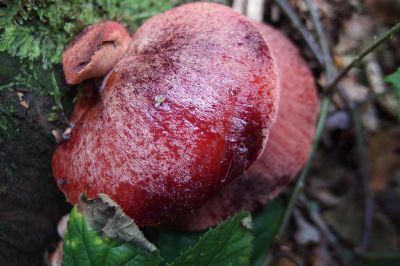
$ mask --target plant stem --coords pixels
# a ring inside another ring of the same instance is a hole
[[[327,73],[328,79],[334,75],[335,71],[333,67],[333,62],[331,57],[328,43],[327,39],[320,22],[320,18],[318,13],[313,2],[313,0],[306,0],[311,16],[315,30],[317,34],[317,39],[319,43],[322,52],[323,60],[323,64]]]
[[[380,37],[356,56],[352,61],[352,62],[347,65],[330,84],[326,87],[325,94],[330,94],[336,89],[338,84],[348,73],[351,69],[359,64],[362,59],[389,39],[396,34],[400,32],[400,23],[397,23],[396,25],[392,27],[389,31],[386,32]]]
[[[293,8],[290,6],[286,0],[274,0],[275,4],[278,5],[287,16],[292,23],[293,25],[299,32],[302,36],[306,43],[312,51],[314,54],[317,60],[320,64],[323,64],[323,57],[320,49],[317,42],[316,42],[314,37],[311,35],[295,12]]]
[[[332,82],[337,74],[337,70],[333,63],[333,60],[330,51],[329,47],[328,40],[324,31],[321,24],[319,15],[315,7],[313,0],[306,0],[307,5],[310,11],[311,16],[316,32],[318,41],[321,48],[323,57],[323,61],[321,65],[325,68],[328,83]],[[344,102],[347,107],[351,109],[351,102],[347,95],[342,87],[338,84],[337,88],[337,92]]]
[[[360,172],[364,195],[364,209],[363,230],[361,244],[363,250],[367,250],[369,245],[373,224],[374,200],[369,184],[370,178],[368,172],[367,159],[365,153],[365,144],[363,136],[363,130],[359,118],[357,109],[355,109],[344,90],[340,85],[338,81],[335,88],[345,103],[351,115],[355,132],[355,136],[360,166]],[[333,63],[332,57],[329,50],[328,42],[321,25],[318,13],[312,0],[306,0],[308,8],[309,8],[317,35],[323,54],[324,64],[327,75],[328,82],[331,82],[334,76],[337,75],[337,70]]]
[[[361,125],[357,109],[351,109],[351,113],[355,129],[357,150],[360,158],[360,174],[362,178],[362,183],[364,195],[364,210],[363,231],[361,245],[363,251],[368,251],[371,236],[373,225],[374,199],[371,190],[369,183],[370,181],[370,177],[368,172],[368,168],[365,147],[365,142],[363,134],[362,125]]]
[[[305,179],[311,168],[312,163],[315,157],[322,134],[324,129],[327,116],[329,111],[329,107],[331,102],[330,98],[328,96],[324,96],[322,100],[321,106],[321,110],[317,124],[316,129],[315,135],[311,149],[309,157],[304,167],[298,176],[297,181],[295,185],[294,190],[289,200],[282,222],[281,226],[275,238],[278,240],[280,240],[285,232],[298,196],[301,192],[303,188]]]

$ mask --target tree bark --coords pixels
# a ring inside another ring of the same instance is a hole
[[[51,132],[57,125],[49,121],[48,117],[54,105],[54,98],[47,93],[42,94],[35,92],[35,88],[26,88],[22,87],[14,89],[0,89],[0,239],[0,265],[43,265],[45,251],[49,251],[58,240],[56,226],[62,215],[69,211],[63,195],[57,188],[51,173],[51,155],[56,144]],[[4,85],[11,81],[14,76],[18,74],[22,63],[6,54],[0,54],[0,85]],[[66,102],[72,103],[70,95],[64,90],[64,94],[68,96]]]

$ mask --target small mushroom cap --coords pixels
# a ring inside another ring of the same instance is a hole
[[[84,30],[71,42],[63,53],[62,56],[63,69],[65,77],[67,83],[73,85],[81,83],[84,80],[97,77],[101,77],[108,73],[119,60],[128,48],[131,39],[128,32],[126,30],[121,24],[111,21],[106,21],[89,26]]]
[[[194,231],[216,225],[227,218],[242,210],[254,211],[263,206],[282,191],[295,177],[307,159],[313,138],[318,110],[318,102],[315,83],[312,73],[306,63],[301,57],[297,48],[281,33],[269,26],[262,24],[257,25],[276,59],[281,87],[279,112],[275,126],[270,130],[269,139],[263,153],[246,174],[236,180],[223,190],[217,193],[206,202],[202,207],[190,214],[181,217],[173,226],[182,229]]]

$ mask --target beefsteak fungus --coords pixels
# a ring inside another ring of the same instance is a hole
[[[73,126],[69,140],[58,144],[52,159],[53,172],[59,186],[71,203],[76,204],[82,194],[94,199],[100,193],[105,193],[121,206],[125,213],[134,219],[139,226],[157,225],[198,207],[250,167],[260,155],[266,143],[269,129],[274,125],[278,104],[278,74],[271,52],[258,29],[251,21],[227,7],[208,3],[195,3],[178,7],[150,19],[129,39],[121,28],[110,22],[89,27],[68,47],[63,56],[64,70],[69,83],[74,84],[86,78],[101,76],[110,65],[103,60],[108,56],[114,65],[105,78],[99,90],[78,98],[71,120]],[[91,75],[80,75],[87,72]]]

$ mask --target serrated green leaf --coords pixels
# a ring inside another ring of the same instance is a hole
[[[190,248],[194,246],[204,232],[181,232],[169,230],[159,230],[157,233],[157,242],[155,242],[156,246],[160,251],[161,256],[164,260],[164,264],[172,262],[174,259]]]
[[[253,253],[251,261],[251,265],[255,266],[262,265],[267,255],[269,249],[273,241],[275,236],[279,229],[284,213],[285,207],[284,200],[280,197],[275,199],[267,205],[259,212],[258,212],[253,215],[253,232],[255,237],[253,247]]]
[[[130,265],[136,265],[151,266],[160,264],[161,259],[157,251],[150,253],[136,246],[106,237],[101,236],[94,230],[89,227],[84,218],[75,207],[71,212],[68,223],[68,229],[64,239],[63,254],[63,265],[68,266],[99,266],[103,265],[107,266]]]
[[[230,219],[219,225],[214,229],[210,229],[207,233],[202,236],[195,246],[187,251],[172,262],[170,266],[210,265],[218,265],[223,266],[236,265],[234,266],[249,265],[252,247],[251,245],[253,237],[246,225],[247,224],[246,219],[249,219],[249,214],[242,212]]]

